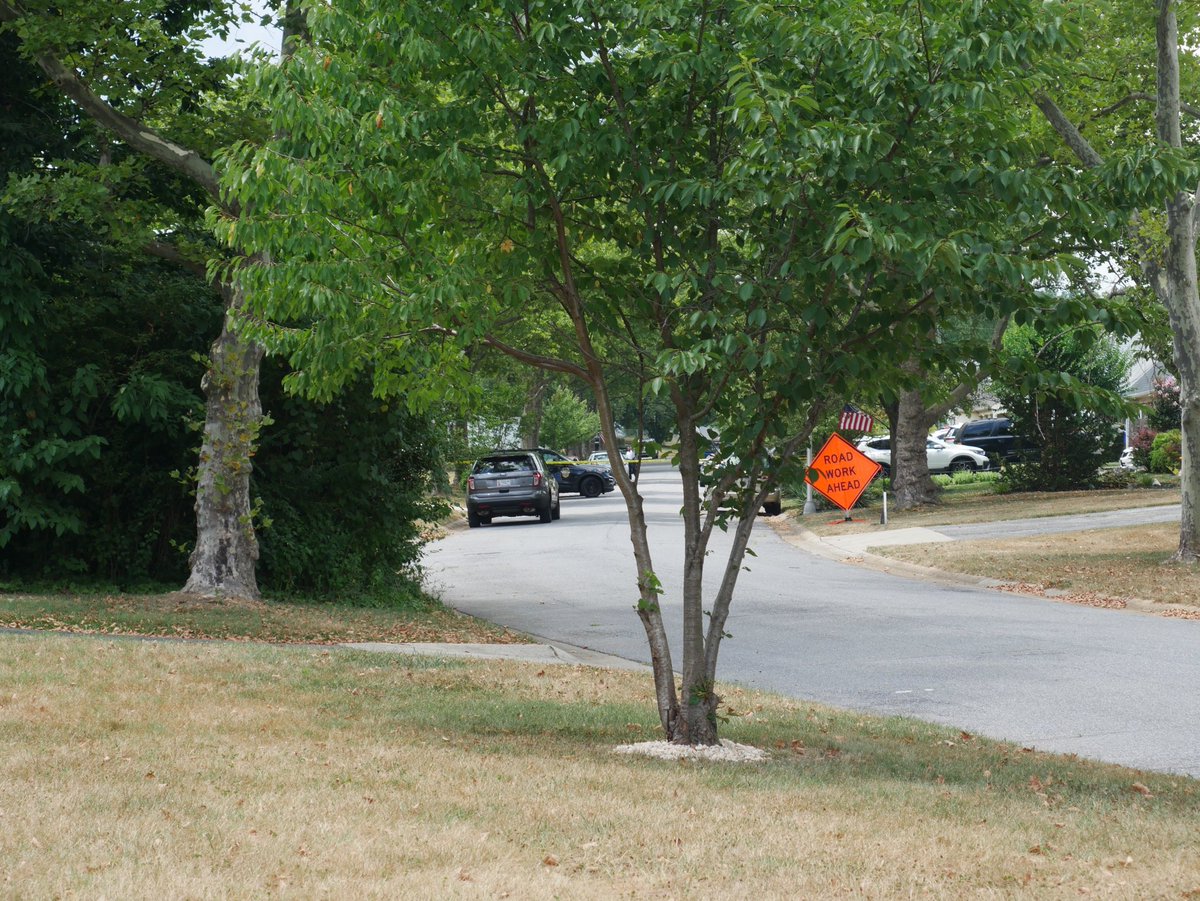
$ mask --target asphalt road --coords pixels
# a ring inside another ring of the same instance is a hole
[[[1140,768],[1200,776],[1200,623],[1061,603],[986,590],[933,584],[835,561],[787,544],[764,522],[757,523],[752,548],[757,552],[739,581],[718,669],[720,679],[846,708],[915,717],[1049,751],[1066,752]],[[645,635],[634,611],[635,579],[623,501],[614,493],[594,500],[564,495],[561,521],[544,525],[530,519],[497,520],[494,526],[456,532],[430,547],[426,557],[431,587],[456,609],[538,636],[648,663]],[[664,584],[663,608],[674,650],[678,648],[681,620],[678,587],[683,556],[678,473],[665,467],[646,466],[641,477],[657,571]],[[716,586],[726,542],[715,539],[708,582]]]

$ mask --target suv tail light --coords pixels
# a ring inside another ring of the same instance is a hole
[[[475,484],[473,476],[468,477],[468,491],[475,491]]]
[[[539,472],[535,472],[533,478],[533,487],[540,487],[542,480],[542,474]]]

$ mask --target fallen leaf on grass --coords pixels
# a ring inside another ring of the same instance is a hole
[[[1134,782],[1130,787],[1131,790],[1145,797],[1153,797],[1151,790],[1145,785],[1139,782]]]
[[[548,855],[542,860],[543,865],[550,867],[557,866],[559,865],[559,861],[557,857],[553,855]]]

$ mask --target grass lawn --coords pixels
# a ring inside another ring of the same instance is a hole
[[[402,606],[362,607],[344,603],[324,603],[293,601],[200,601],[178,593],[153,595],[0,592],[0,627],[46,629],[59,631],[194,638],[216,638],[288,643],[329,643],[365,641],[510,643],[527,640],[503,628],[456,613],[430,600],[418,600]]]
[[[0,892],[9,897],[596,898],[889,898],[898,897],[1175,898],[1200,896],[1200,782],[1033,752],[916,722],[841,713],[801,702],[729,689],[727,737],[771,750],[771,760],[759,764],[675,763],[613,754],[613,745],[657,736],[649,676],[580,668],[424,660],[335,649],[130,641],[62,636],[0,636],[0,750],[6,765],[0,790]]]
[[[1035,593],[1064,593],[1064,600],[1103,606],[1122,606],[1130,599],[1193,608],[1187,611],[1163,607],[1165,615],[1200,618],[1200,568],[1168,565],[1162,563],[1178,548],[1179,524],[1158,524],[985,541],[963,541],[873,548],[872,552],[889,558],[950,571],[1012,581]]]

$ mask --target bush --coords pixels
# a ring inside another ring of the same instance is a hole
[[[1133,449],[1132,459],[1136,466],[1144,470],[1150,470],[1150,453],[1157,433],[1152,429],[1142,426],[1137,429],[1130,441],[1130,445]]]
[[[1156,378],[1153,384],[1153,397],[1151,409],[1148,418],[1149,425],[1156,431],[1168,431],[1180,428],[1182,412],[1179,384],[1172,376]]]
[[[1099,474],[1099,487],[1103,489],[1120,489],[1133,487],[1136,480],[1136,474],[1131,470],[1118,466],[1110,466],[1102,469]]]
[[[261,393],[273,423],[264,429],[253,473],[253,491],[261,500],[264,527],[260,529],[260,581],[270,592],[365,595],[384,601],[405,596],[418,580],[422,522],[438,519],[445,505],[431,501],[440,448],[431,422],[373,398],[366,382],[355,385],[329,403],[317,404],[286,395],[281,391],[282,366],[269,360],[264,363]]]
[[[1154,437],[1149,456],[1149,471],[1157,473],[1175,473],[1179,471],[1181,464],[1181,431],[1176,429],[1163,432]]]

